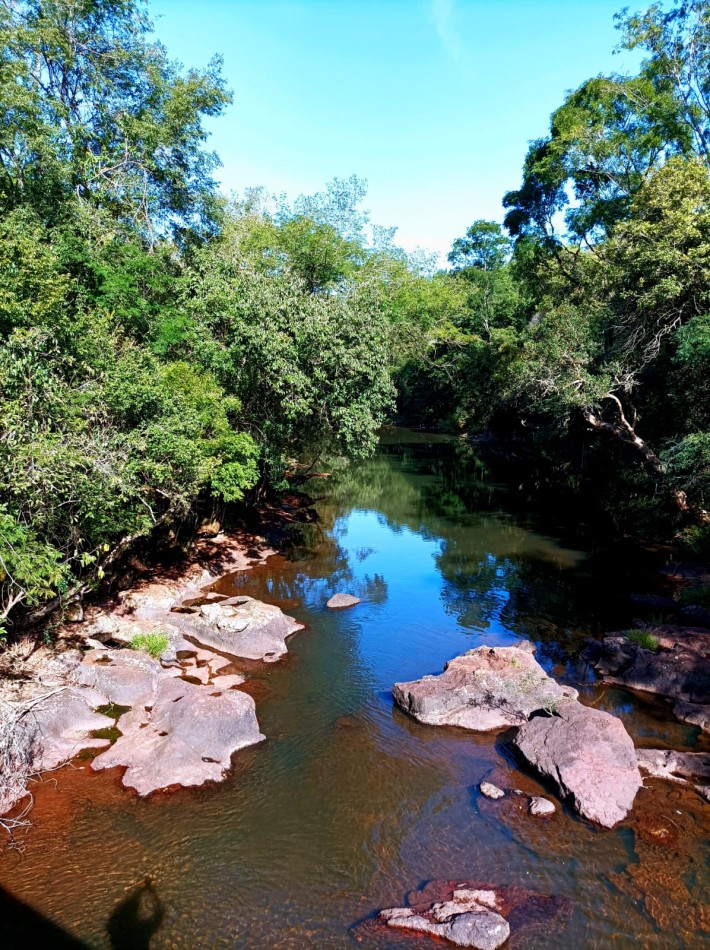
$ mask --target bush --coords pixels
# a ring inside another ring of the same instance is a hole
[[[658,652],[660,648],[658,639],[654,635],[647,631],[641,630],[632,630],[626,632],[625,637],[631,642],[641,647],[654,653]]]
[[[151,632],[146,634],[137,634],[131,640],[131,647],[137,650],[141,650],[148,653],[155,658],[159,657],[168,648],[169,642],[167,635],[157,632]]]

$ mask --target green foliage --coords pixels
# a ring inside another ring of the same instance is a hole
[[[657,653],[660,649],[658,639],[651,632],[644,630],[630,630],[625,633],[626,638],[631,642],[653,653]]]
[[[688,588],[682,591],[680,597],[680,601],[683,606],[695,605],[710,609],[710,586],[705,585],[701,586]]]
[[[136,650],[140,650],[146,652],[156,659],[163,654],[168,647],[169,641],[167,635],[157,632],[151,632],[144,634],[138,634],[132,637],[131,642],[131,647]]]

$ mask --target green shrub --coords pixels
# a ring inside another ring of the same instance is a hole
[[[131,640],[131,645],[133,649],[145,651],[155,658],[159,657],[168,648],[169,642],[167,635],[157,632],[153,632],[145,634],[137,634]]]
[[[695,605],[710,608],[710,586],[706,585],[687,589],[683,591],[680,596],[680,601],[683,606],[688,606]]]
[[[625,636],[630,642],[634,643],[643,648],[655,653],[659,652],[659,640],[651,633],[644,630],[631,630],[626,632]]]

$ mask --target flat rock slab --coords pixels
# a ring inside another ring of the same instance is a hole
[[[341,593],[338,593],[334,595],[327,601],[326,606],[331,609],[345,609],[359,604],[361,600],[353,595]]]
[[[466,881],[432,881],[421,889],[410,893],[405,906],[383,910],[377,917],[358,928],[367,939],[368,945],[379,946],[381,933],[390,933],[389,946],[395,931],[426,934],[446,941],[455,946],[493,950],[503,945],[510,936],[516,937],[530,930],[559,928],[559,918],[570,909],[565,898],[549,897],[514,887],[502,887],[486,883]]]
[[[710,704],[701,704],[687,703],[681,700],[677,700],[673,706],[673,713],[680,720],[696,726],[703,732],[710,733]]]
[[[175,678],[165,678],[159,682],[148,724],[140,724],[135,716],[128,721],[129,728],[112,746],[93,761],[92,767],[99,770],[118,766],[126,768],[122,782],[142,796],[157,790],[178,786],[198,786],[208,781],[219,781],[230,766],[232,754],[242,748],[258,743],[265,738],[260,732],[253,699],[245,693],[233,690],[216,693]],[[119,729],[125,728],[124,717],[119,722]]]
[[[671,750],[637,749],[637,758],[639,767],[652,776],[682,783],[689,783],[694,781],[710,779],[710,753],[690,753]]]
[[[150,704],[159,679],[165,674],[160,664],[145,652],[129,649],[102,649],[89,651],[73,674],[74,681],[79,685],[93,687],[105,696],[109,702],[131,707],[137,705]]]
[[[102,704],[104,698],[93,690],[70,687],[61,690],[31,707],[20,721],[21,727],[26,733],[32,753],[32,768],[37,771],[52,769],[74,757],[83,749],[105,747],[109,740],[91,737],[93,731],[105,728],[111,724],[111,720],[95,711],[93,707]]]
[[[686,703],[710,705],[710,632],[701,630],[671,626],[661,626],[648,630],[659,642],[659,652],[653,652],[621,636],[604,637],[598,657],[593,662],[594,667],[606,682],[622,685],[628,688],[649,692]]]
[[[477,731],[486,731],[522,724],[538,709],[553,709],[576,700],[578,692],[570,687],[560,685],[548,676],[533,656],[534,646],[525,641],[516,647],[479,647],[451,660],[445,667],[444,673],[414,681],[395,684],[393,690],[395,700],[402,709],[421,722],[432,725],[453,725]]]
[[[626,816],[642,783],[633,743],[621,720],[602,711],[573,702],[565,704],[554,714],[536,716],[520,727],[513,743],[525,760],[543,776],[553,781],[563,799],[569,799],[577,812],[589,820],[609,828],[614,826]]]
[[[275,662],[287,653],[286,639],[297,631],[303,629],[303,625],[283,613],[277,606],[262,603],[251,598],[245,598],[243,603],[232,605],[218,603],[201,605],[197,614],[176,614],[172,615],[184,634],[197,642],[201,646],[237,658]]]

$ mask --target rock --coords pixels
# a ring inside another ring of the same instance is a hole
[[[533,796],[530,801],[529,806],[529,813],[534,816],[542,817],[546,817],[556,813],[556,807],[553,802],[543,797]]]
[[[129,649],[103,650],[90,651],[73,673],[73,679],[79,685],[94,687],[106,697],[109,702],[124,706],[147,705],[151,703],[159,679],[163,672],[161,665],[146,653]]]
[[[706,785],[702,786],[698,785],[694,787],[700,796],[702,798],[710,804],[710,785]]]
[[[109,741],[92,737],[91,732],[110,726],[110,720],[93,709],[105,699],[93,690],[70,687],[62,690],[32,706],[21,720],[23,729],[28,730],[30,743],[33,752],[32,767],[35,771],[51,770],[68,761],[85,748],[101,748]]]
[[[433,904],[429,910],[418,914],[413,908],[394,908],[381,911],[380,916],[390,927],[407,929],[426,933],[445,939],[457,946],[473,948],[480,950],[495,950],[508,940],[510,929],[508,922],[493,909],[496,905],[496,892],[464,889],[454,890],[451,900]]]
[[[652,594],[635,594],[631,596],[631,601],[638,607],[651,611],[666,611],[674,613],[678,611],[680,604],[671,597]]]
[[[481,794],[490,799],[497,800],[504,797],[505,793],[504,791],[493,784],[488,782],[482,782],[479,787]]]
[[[552,716],[538,716],[521,726],[513,742],[526,761],[541,774],[554,782],[562,798],[570,798],[576,811],[584,817],[605,827],[612,827],[624,818],[632,806],[637,792],[642,784],[633,744],[621,720],[602,711],[573,702],[565,704]]]
[[[327,601],[326,606],[331,609],[342,609],[354,606],[361,602],[361,599],[349,594],[338,593],[334,595]]]
[[[628,688],[649,692],[688,703],[710,704],[710,633],[702,630],[665,625],[648,630],[658,641],[659,649],[656,653],[628,640],[622,636],[612,636],[604,638],[600,657],[594,662],[595,668],[605,681],[622,685]]]
[[[710,733],[710,705],[706,704],[700,704],[688,703],[678,700],[673,704],[673,713],[680,720],[696,726],[704,732]]]
[[[215,676],[212,681],[212,684],[215,688],[223,690],[228,690],[243,684],[246,678],[241,674],[225,674],[227,675]]]
[[[77,601],[66,606],[63,612],[63,618],[66,622],[73,623],[80,623],[84,621],[84,610],[81,602]]]
[[[122,781],[143,796],[157,790],[177,786],[198,786],[207,781],[219,781],[230,765],[232,754],[239,749],[258,743],[265,738],[259,731],[253,698],[240,691],[215,692],[180,680],[166,677],[160,680],[147,725],[138,729],[136,721],[112,746],[93,761],[92,767],[99,770],[119,766],[126,768]],[[124,716],[119,722],[119,729],[124,727]]]
[[[697,779],[710,779],[710,753],[690,753],[671,750],[637,749],[637,758],[639,767],[652,776],[682,783]]]
[[[553,709],[575,700],[578,694],[572,687],[561,686],[549,677],[533,657],[534,645],[524,642],[514,647],[480,647],[455,658],[446,664],[444,673],[414,681],[395,684],[393,690],[395,700],[402,709],[423,723],[434,725],[454,725],[478,731],[497,729],[525,722],[532,713],[540,709]]]
[[[390,941],[383,945],[382,938],[391,928],[422,933],[441,938],[457,946],[483,948],[495,948],[501,946],[510,935],[517,943],[541,930],[547,934],[553,925],[559,932],[561,919],[569,914],[569,903],[565,898],[542,895],[513,886],[499,886],[484,882],[459,881],[431,881],[419,890],[411,892],[407,897],[406,906],[384,910],[375,918],[364,922],[356,928],[358,940],[368,946],[390,946]]]
[[[202,605],[197,615],[173,614],[175,621],[186,636],[194,640],[202,646],[233,657],[273,662],[281,658],[287,651],[285,639],[304,627],[292,618],[287,616],[276,606],[248,598],[243,603],[233,606],[227,606],[223,603]]]
[[[688,604],[681,609],[681,616],[692,623],[705,627],[710,627],[710,608],[697,604]]]

